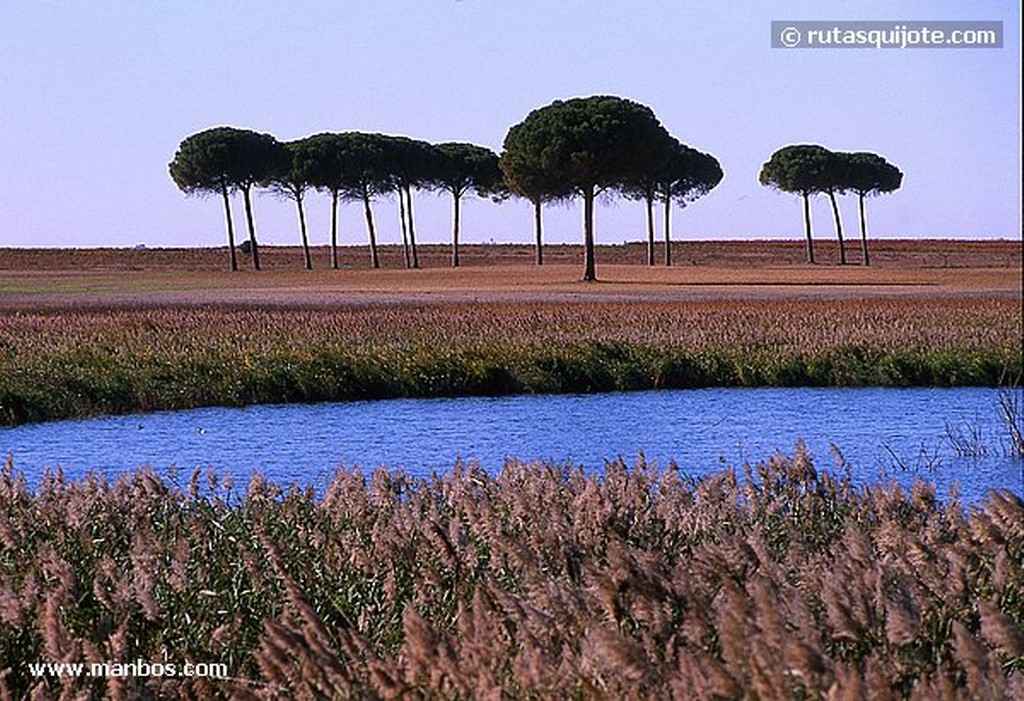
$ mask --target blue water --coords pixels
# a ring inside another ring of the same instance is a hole
[[[44,469],[59,466],[72,479],[94,469],[110,476],[148,464],[161,473],[173,466],[183,471],[212,467],[242,484],[254,470],[280,484],[323,486],[339,465],[370,471],[380,465],[418,475],[446,472],[459,460],[478,461],[487,471],[496,472],[508,457],[578,464],[599,472],[606,461],[622,456],[631,465],[642,450],[648,461],[664,466],[674,459],[684,473],[697,476],[723,468],[766,460],[778,452],[791,455],[798,440],[806,441],[818,468],[835,469],[835,445],[860,483],[892,478],[907,485],[920,476],[935,483],[942,497],[957,482],[963,501],[979,501],[990,487],[1022,492],[1022,460],[1011,456],[1008,434],[998,411],[997,390],[985,388],[939,389],[711,389],[582,395],[375,401],[343,403],[216,408],[35,424],[0,430],[0,456],[12,455],[15,467],[35,483]]]

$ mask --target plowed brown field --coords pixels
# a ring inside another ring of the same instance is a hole
[[[475,245],[463,247],[461,269],[448,268],[449,248],[441,245],[420,246],[420,270],[404,270],[400,247],[382,247],[382,269],[369,270],[366,248],[343,248],[341,270],[329,270],[327,248],[314,249],[314,271],[303,270],[300,249],[287,247],[262,247],[263,272],[252,272],[247,255],[239,254],[241,272],[228,273],[226,249],[0,249],[0,308],[87,306],[213,305],[323,306],[436,302],[553,301],[687,301],[719,299],[978,296],[1021,297],[1022,244],[1018,241],[888,240],[873,243],[871,267],[861,266],[858,246],[848,247],[849,266],[836,265],[837,247],[831,242],[816,243],[817,265],[804,264],[801,241],[681,242],[673,245],[674,267],[646,266],[642,244],[600,247],[597,253],[599,283],[581,283],[581,249],[577,246],[550,246],[545,249],[545,266],[534,266],[532,247],[517,245]]]

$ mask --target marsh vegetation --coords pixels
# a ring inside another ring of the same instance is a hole
[[[612,302],[563,304],[510,302],[290,308],[176,307],[22,311],[0,317],[0,422],[9,424],[69,417],[220,405],[487,394],[578,392],[714,386],[997,386],[1021,375],[1020,303],[1012,299],[893,299],[713,301],[688,303]]]
[[[254,479],[245,487],[222,482],[214,473],[160,477],[145,470],[108,482],[96,476],[71,483],[54,473],[33,493],[9,466],[0,476],[0,660],[0,691],[17,698],[30,693],[204,697],[232,693],[243,698],[412,697],[476,698],[493,693],[518,698],[821,698],[1012,698],[1024,692],[1024,504],[1009,492],[994,492],[977,508],[939,499],[929,485],[854,487],[847,478],[816,469],[799,445],[792,459],[778,457],[743,472],[726,471],[694,481],[678,469],[610,463],[599,476],[556,465],[510,463],[496,476],[467,465],[426,481],[396,473],[339,471],[323,496]],[[231,679],[30,679],[28,661],[167,659],[225,663]]]

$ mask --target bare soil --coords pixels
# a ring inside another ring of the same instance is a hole
[[[817,265],[806,265],[802,241],[684,241],[673,244],[674,266],[647,266],[643,243],[598,247],[598,283],[581,283],[582,253],[580,246],[546,246],[544,266],[535,266],[533,247],[522,245],[468,245],[461,250],[462,268],[450,268],[450,249],[440,244],[419,247],[420,270],[405,270],[401,247],[381,247],[381,270],[368,269],[369,253],[365,247],[342,248],[342,268],[331,271],[327,247],[314,248],[314,271],[303,270],[301,249],[294,247],[261,247],[263,271],[253,272],[247,255],[239,253],[240,272],[229,273],[227,249],[0,249],[0,309],[170,305],[322,306],[467,301],[686,301],[715,299],[992,296],[1021,298],[1022,245],[1020,241],[882,240],[871,243],[871,267],[861,265],[859,246],[848,245],[848,265],[840,266],[835,242],[816,242]]]

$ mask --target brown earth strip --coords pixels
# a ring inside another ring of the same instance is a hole
[[[905,241],[878,243],[873,266],[779,263],[800,250],[793,242],[684,242],[679,245],[681,264],[671,268],[623,262],[642,259],[638,245],[602,247],[598,254],[598,284],[579,282],[578,246],[552,246],[547,265],[538,268],[527,261],[532,249],[524,246],[468,246],[464,268],[446,268],[446,246],[424,246],[423,268],[412,271],[390,266],[401,249],[387,248],[383,269],[357,268],[302,270],[298,249],[267,247],[265,271],[223,271],[224,250],[217,249],[45,249],[0,249],[0,309],[125,306],[233,305],[314,307],[346,305],[464,302],[693,301],[720,299],[822,299],[972,296],[1021,297],[1021,245],[1017,242]],[[822,245],[819,258],[828,260],[828,246]]]

